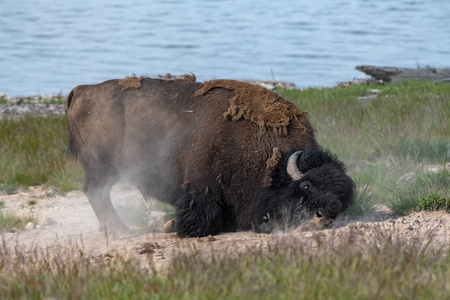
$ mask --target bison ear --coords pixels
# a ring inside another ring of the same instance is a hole
[[[322,151],[318,149],[314,149],[310,148],[305,150],[298,160],[297,165],[300,171],[304,173],[314,168],[320,167],[321,166],[325,163],[330,160],[329,155],[326,151]]]

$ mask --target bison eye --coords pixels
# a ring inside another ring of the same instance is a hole
[[[300,187],[305,190],[310,190],[311,186],[310,186],[309,182],[305,182],[307,183],[302,183],[301,182]]]

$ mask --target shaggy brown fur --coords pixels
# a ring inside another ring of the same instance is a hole
[[[231,105],[228,110],[224,113],[224,117],[231,117],[234,122],[242,118],[248,119],[263,128],[272,128],[277,134],[284,135],[288,134],[287,127],[293,119],[300,124],[306,132],[306,127],[298,121],[298,117],[308,113],[298,109],[291,103],[275,93],[265,88],[244,82],[221,79],[207,81],[203,83],[201,88],[195,92],[195,96],[202,96],[212,89],[217,88],[224,88],[235,92],[235,96],[229,100]]]

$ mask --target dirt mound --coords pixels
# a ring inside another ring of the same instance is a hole
[[[224,113],[224,117],[231,117],[234,122],[242,118],[247,119],[263,128],[271,128],[277,133],[281,135],[288,135],[287,128],[291,121],[296,121],[306,130],[305,126],[301,124],[298,118],[308,112],[299,110],[295,105],[273,92],[263,87],[240,81],[219,79],[221,80],[212,80],[204,82],[195,95],[200,96],[204,95],[209,91],[215,88],[223,88],[235,92],[235,96],[229,99],[230,103],[229,109]]]

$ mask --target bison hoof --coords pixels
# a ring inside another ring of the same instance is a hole
[[[172,233],[177,231],[176,221],[175,217],[167,222],[166,223],[163,228],[163,232],[166,233]]]

